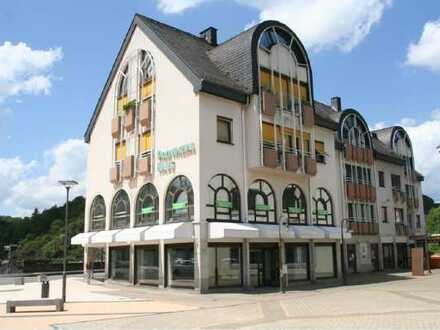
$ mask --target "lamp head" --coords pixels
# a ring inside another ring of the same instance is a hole
[[[59,183],[60,184],[67,188],[71,188],[73,186],[78,185],[78,182],[74,180],[62,180],[58,181]]]

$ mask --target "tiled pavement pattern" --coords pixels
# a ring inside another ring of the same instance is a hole
[[[350,280],[361,284],[344,287],[317,288],[299,288],[284,294],[274,292],[256,293],[222,293],[199,295],[189,291],[163,290],[113,286],[99,287],[83,285],[83,289],[93,295],[94,290],[109,297],[97,304],[88,302],[69,304],[68,310],[76,309],[75,317],[66,313],[65,317],[57,313],[26,314],[20,313],[8,319],[18,326],[19,322],[44,319],[55,328],[64,330],[101,329],[247,329],[387,329],[440,329],[440,271],[435,274],[419,278],[412,278],[406,274],[398,274],[387,276],[380,274],[355,276]],[[14,329],[1,326],[4,314],[0,314],[0,329]],[[109,302],[112,296],[115,302]],[[2,290],[0,286],[0,298]]]

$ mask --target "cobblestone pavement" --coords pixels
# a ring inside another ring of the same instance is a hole
[[[106,295],[105,300],[98,302],[75,302],[67,305],[68,314],[46,313],[18,313],[3,320],[4,314],[0,314],[0,329],[12,329],[19,325],[18,321],[46,320],[45,324],[61,330],[106,329],[271,329],[440,329],[440,270],[431,275],[415,278],[405,273],[387,275],[381,274],[358,275],[351,278],[352,285],[325,288],[317,286],[299,287],[284,294],[276,292],[222,293],[200,295],[188,290],[164,290],[133,287],[105,286],[89,286],[81,284],[91,295]],[[8,327],[1,326],[4,321],[12,321]],[[23,327],[16,327],[20,329],[28,329]]]

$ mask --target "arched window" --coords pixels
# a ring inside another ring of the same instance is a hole
[[[136,200],[136,217],[135,222],[136,226],[150,225],[154,225],[158,223],[159,201],[158,194],[156,189],[153,184],[147,183],[140,190]]]
[[[343,121],[342,130],[342,137],[345,143],[351,144],[359,147],[366,148],[370,148],[370,142],[369,133],[368,129],[363,121],[359,116],[354,113],[351,113],[345,117]]]
[[[165,206],[166,210],[166,222],[173,222],[192,221],[194,214],[194,197],[192,185],[188,178],[184,176],[177,176],[170,184],[166,196]]]
[[[289,224],[296,224],[307,225],[307,204],[305,196],[303,192],[300,187],[294,184],[289,184],[285,189],[283,193],[282,206],[283,210],[283,214],[287,215]]]
[[[140,62],[140,66],[141,84],[142,86],[148,82],[152,79],[153,79],[154,72],[153,61],[151,55],[144,50],[141,50]]]
[[[250,187],[248,191],[248,208],[249,220],[250,222],[271,223],[277,223],[276,214],[276,207],[275,196],[272,187],[265,181],[260,179],[253,182]]]
[[[90,231],[97,231],[104,230],[105,228],[105,222],[106,214],[105,203],[104,199],[101,195],[97,195],[94,199],[91,206],[90,213],[89,225]]]
[[[329,194],[324,188],[318,188],[315,192],[313,199],[313,212],[314,224],[318,225],[333,226],[334,224],[333,208],[331,196]]]
[[[128,90],[128,65],[126,65],[123,70],[123,71],[118,74],[120,74],[118,87],[117,94],[118,99],[122,97],[127,96]]]
[[[240,221],[240,194],[237,184],[228,176],[223,174],[219,174],[213,177],[212,177],[208,185],[209,191],[209,201],[207,205],[209,214],[208,216],[208,220],[233,221]]]
[[[127,193],[123,190],[119,190],[116,194],[113,200],[112,205],[112,217],[111,228],[114,229],[125,228],[129,227],[130,223],[130,206],[129,197]]]

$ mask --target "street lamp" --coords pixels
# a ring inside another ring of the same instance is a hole
[[[344,223],[348,222],[351,219],[347,218],[346,218],[341,220],[341,236],[342,254],[341,252],[342,258],[342,271],[343,285],[347,285],[346,265],[346,251],[344,237]]]
[[[285,254],[284,256],[282,255],[283,247],[283,241],[282,232],[287,229],[288,229],[288,221],[287,216],[283,215],[282,214],[279,218],[278,224],[279,238],[279,266],[280,280],[279,278],[280,284],[280,292],[285,293],[286,289],[285,284],[287,273],[285,267]]]
[[[72,187],[78,184],[78,182],[74,180],[60,180],[59,183],[60,184],[66,188],[66,200],[65,213],[64,234],[64,239],[63,260],[63,267],[62,288],[62,298],[63,302],[66,302],[66,267],[67,259],[66,261],[67,251],[67,230],[68,214],[69,192]]]

